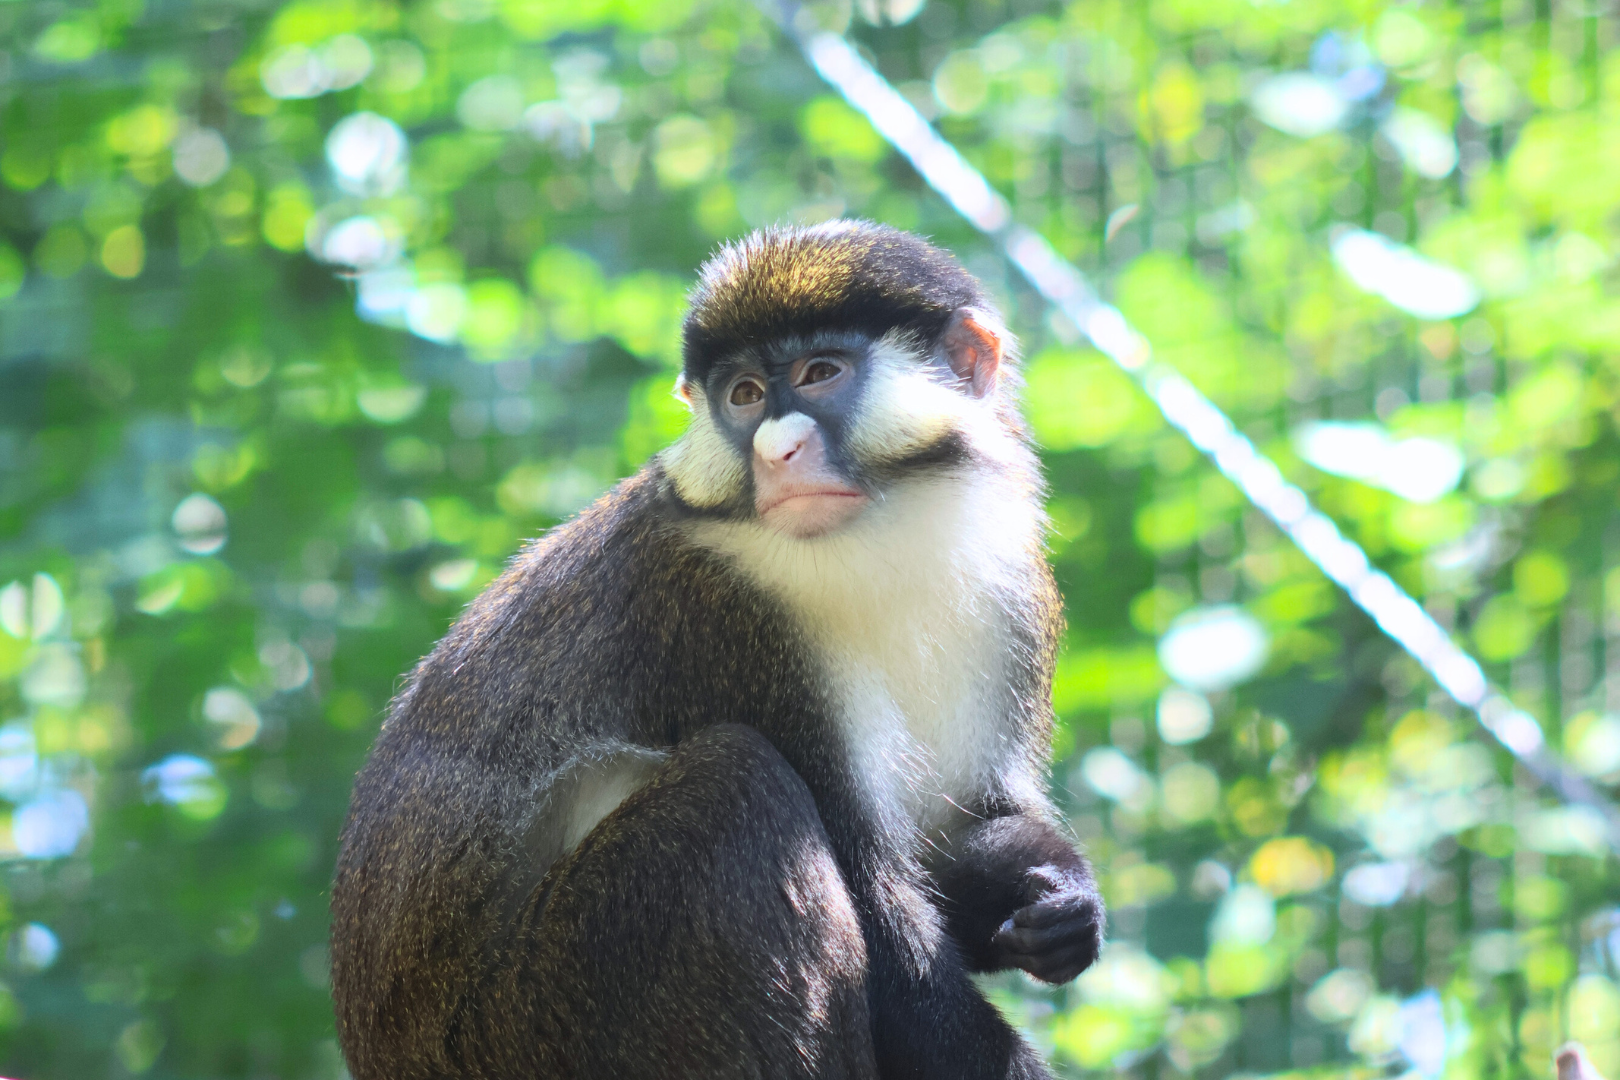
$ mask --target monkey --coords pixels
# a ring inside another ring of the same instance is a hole
[[[914,235],[869,222],[843,221],[762,230],[720,248],[700,270],[683,324],[678,392],[692,412],[685,434],[593,505],[526,546],[408,676],[354,785],[332,889],[332,977],[339,1036],[354,1080],[586,1078],[1048,1078],[1041,1056],[982,995],[971,975],[1016,968],[1054,984],[1072,979],[1099,956],[1106,918],[1093,873],[1045,793],[1053,726],[1050,686],[1063,615],[1045,551],[1044,482],[1017,405],[1016,344],[981,285],[952,255]]]

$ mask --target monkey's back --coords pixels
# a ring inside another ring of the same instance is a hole
[[[547,800],[558,774],[593,748],[619,743],[667,749],[698,729],[725,722],[757,726],[767,716],[779,734],[820,729],[825,708],[811,688],[805,651],[778,606],[712,555],[682,539],[653,464],[570,522],[530,545],[474,603],[412,675],[396,701],[357,780],[341,844],[333,893],[333,980],[339,1023],[349,1052],[370,1062],[376,1074],[404,1078],[461,1072],[445,1055],[446,1040],[480,984],[520,959],[511,955],[514,923],[539,901],[548,861],[540,841],[559,809]]]

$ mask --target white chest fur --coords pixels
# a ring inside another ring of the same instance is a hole
[[[992,484],[969,477],[946,477],[902,486],[835,535],[805,540],[784,537],[755,524],[713,524],[697,527],[696,540],[733,556],[741,568],[800,616],[818,653],[841,713],[849,748],[863,776],[885,781],[881,808],[906,814],[918,826],[937,824],[988,787],[1014,749],[1004,737],[1010,690],[1006,676],[1013,645],[1004,598],[1015,593],[1038,550],[1042,518],[1034,500],[1013,499]]]

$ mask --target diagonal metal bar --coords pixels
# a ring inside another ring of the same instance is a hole
[[[798,5],[759,0],[761,9],[794,40],[815,70],[911,162],[923,179],[959,213],[996,243],[1032,286],[1082,334],[1142,387],[1171,425],[1183,433],[1328,576],[1528,770],[1565,802],[1589,808],[1602,816],[1609,848],[1620,854],[1620,813],[1547,745],[1539,723],[1490,684],[1478,663],[1402,588],[1372,564],[1363,550],[1312,504],[1214,403],[1172,367],[1154,358],[1150,344],[1039,232],[1014,222],[1009,202],[841,35],[817,27],[812,12]]]

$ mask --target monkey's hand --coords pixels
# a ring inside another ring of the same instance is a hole
[[[1098,958],[1106,917],[1089,862],[1045,815],[1014,814],[977,820],[952,837],[937,868],[942,912],[972,971],[999,971],[1015,966],[1046,982],[1060,983],[1072,979]]]
[[[1025,873],[1024,894],[1030,901],[1012,914],[994,933],[991,944],[1001,967],[1017,967],[1050,984],[1064,983],[1076,977],[1096,960],[1102,947],[1105,918],[1103,902],[1090,881],[1054,866],[1036,866]]]

